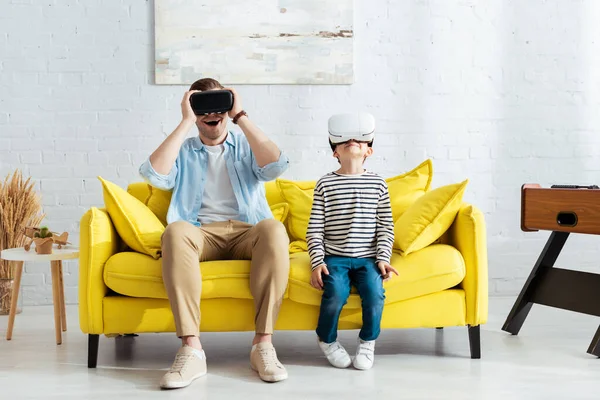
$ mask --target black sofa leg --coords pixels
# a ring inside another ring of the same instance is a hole
[[[480,359],[481,357],[480,331],[480,326],[479,325],[475,326],[469,326],[468,329],[469,340],[471,357],[473,359]]]
[[[99,345],[99,335],[89,334],[88,341],[88,368],[96,368],[97,364],[98,351]]]

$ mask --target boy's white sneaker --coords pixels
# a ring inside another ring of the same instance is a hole
[[[328,344],[323,342],[317,338],[319,346],[332,366],[339,368],[346,368],[350,366],[352,362],[350,356],[342,345],[338,341]]]
[[[360,339],[358,345],[353,363],[354,368],[361,370],[366,370],[370,369],[373,365],[374,361],[374,355],[375,341],[364,341]]]

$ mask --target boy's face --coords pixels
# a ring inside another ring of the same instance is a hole
[[[333,156],[338,159],[340,163],[351,160],[356,159],[361,159],[365,160],[367,157],[371,156],[373,152],[373,148],[368,146],[368,142],[359,142],[354,140],[350,140],[350,141],[338,144],[335,149]]]

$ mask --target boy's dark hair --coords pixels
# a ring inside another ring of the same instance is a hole
[[[221,83],[214,79],[210,78],[203,78],[196,81],[191,85],[189,90],[197,90],[204,91],[214,89],[224,89],[224,88],[221,84]]]

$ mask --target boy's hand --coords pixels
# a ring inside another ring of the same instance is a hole
[[[379,261],[378,264],[378,268],[379,268],[382,275],[383,279],[384,282],[392,278],[391,274],[392,272],[396,274],[398,277],[398,273],[397,270],[388,263],[387,262]]]
[[[310,280],[311,285],[317,289],[322,290],[323,288],[322,274],[329,275],[328,269],[327,268],[325,264],[322,264],[312,271],[311,278],[311,282]]]

